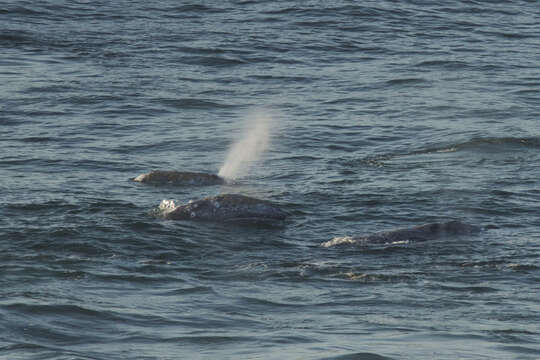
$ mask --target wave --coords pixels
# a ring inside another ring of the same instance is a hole
[[[17,303],[11,303],[13,304],[2,305],[2,308],[8,309],[15,312],[22,313],[29,313],[37,315],[46,314],[52,314],[64,316],[70,316],[75,315],[78,317],[85,316],[90,318],[101,317],[105,314],[100,311],[72,304],[39,304]]]
[[[162,291],[155,293],[156,295],[161,296],[183,296],[197,294],[208,294],[217,295],[213,288],[208,286],[194,286],[192,287],[182,288],[178,289]]]
[[[429,83],[429,81],[425,79],[421,78],[399,78],[397,79],[393,79],[386,81],[386,85],[398,86],[419,85],[417,84]]]
[[[347,354],[328,357],[321,358],[318,360],[392,360],[392,358],[383,356],[375,353],[363,352],[359,353],[353,353]]]
[[[323,24],[327,24],[327,20],[322,20],[323,19],[328,19],[329,14],[337,14],[345,16],[346,19],[369,18],[373,17],[390,18],[396,18],[400,19],[404,16],[409,16],[413,14],[413,12],[402,9],[398,9],[395,7],[387,7],[367,6],[356,4],[337,5],[328,3],[331,5],[318,7],[300,6],[291,6],[280,8],[260,11],[262,13],[268,15],[291,15],[296,19],[300,19],[304,17],[308,19],[320,19]],[[313,20],[308,23],[310,25],[317,25],[317,23]],[[339,18],[342,23],[343,19],[340,15]]]
[[[489,270],[503,270],[510,269],[514,271],[525,272],[536,271],[540,269],[538,265],[523,263],[509,263],[505,260],[491,260],[487,261],[483,261],[465,262],[458,265],[465,268],[470,267]]]
[[[499,290],[493,287],[485,286],[456,286],[439,284],[436,288],[444,291],[450,293],[454,292],[461,293],[472,293],[477,294],[490,293],[499,292]]]
[[[489,6],[489,7],[484,6],[480,7],[474,6],[462,6],[461,5],[454,7],[450,7],[446,6],[436,9],[436,11],[442,14],[463,14],[468,16],[476,14],[488,15],[503,15],[516,16],[520,13],[517,11],[511,11],[506,7]],[[474,4],[475,2],[470,2]],[[479,4],[479,2],[475,3]]]
[[[19,15],[27,16],[32,15],[37,15],[41,16],[45,15],[49,15],[52,13],[46,11],[34,9],[28,7],[20,6],[15,6],[5,9],[0,9],[0,14],[4,14],[12,16]]]
[[[308,306],[308,303],[297,302],[293,302],[273,301],[269,299],[265,299],[252,297],[243,296],[238,299],[239,303],[240,302],[244,305],[251,308],[255,307],[268,308],[276,309],[277,308],[302,308]]]
[[[26,44],[30,44],[36,41],[35,40],[30,32],[17,30],[4,30],[0,35],[0,45],[7,47]]]
[[[20,166],[27,166],[29,171],[40,173],[64,173],[67,171],[71,171],[74,169],[88,169],[94,172],[97,170],[113,170],[118,169],[119,166],[125,164],[124,162],[116,161],[94,160],[83,159],[64,160],[40,158],[21,158],[19,159],[12,159],[0,160],[0,165],[8,165],[16,167],[19,171],[21,170]]]
[[[311,77],[300,76],[290,75],[285,75],[283,74],[275,75],[253,74],[248,76],[249,77],[261,81],[272,81],[278,83],[299,83],[308,84],[312,83],[316,80]]]
[[[200,4],[187,4],[189,5],[184,5],[176,7],[168,8],[165,11],[170,12],[174,11],[182,13],[191,12],[211,12],[218,13],[223,12],[223,9],[217,8],[212,7]]]
[[[540,269],[540,267],[536,265],[532,264],[521,264],[511,263],[513,264],[508,264],[508,267],[515,271],[523,271],[521,272],[535,271]]]
[[[159,99],[155,100],[167,106],[179,109],[194,109],[198,110],[205,109],[216,109],[229,108],[234,106],[232,105],[226,104],[207,99],[185,98],[181,98],[177,99]]]
[[[70,47],[76,45],[71,41],[65,38],[55,38],[48,34],[33,33],[33,32],[21,30],[3,30],[0,36],[0,47],[16,48],[31,49],[35,51],[48,51],[56,48],[60,49]],[[25,58],[24,60],[29,60],[29,58]],[[50,58],[49,61],[53,61]]]
[[[359,282],[372,284],[385,283],[398,283],[411,282],[417,280],[417,276],[410,274],[392,274],[370,273],[357,273],[350,271],[345,273],[340,273],[338,277],[350,280]]]
[[[226,67],[247,64],[247,62],[243,60],[226,57],[222,57],[214,56],[211,57],[207,56],[182,56],[177,60],[181,63],[189,65],[207,66],[218,67]]]
[[[223,13],[226,9],[214,7],[209,6],[201,4],[186,4],[186,5],[163,7],[152,6],[148,6],[141,8],[143,13],[158,13],[162,14],[166,17],[171,18],[183,18],[181,19],[199,17],[197,16],[202,15],[216,13]]]

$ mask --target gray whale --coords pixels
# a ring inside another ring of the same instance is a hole
[[[196,185],[200,186],[211,185],[220,185],[226,183],[225,179],[213,174],[194,172],[188,172],[168,171],[156,170],[146,174],[142,174],[133,179],[134,181],[144,183],[159,185],[174,185],[179,186]]]
[[[219,196],[209,197],[195,201],[191,201],[184,205],[176,206],[173,201],[163,200],[160,206],[161,213],[166,219],[181,220],[202,220],[252,222],[284,220],[288,214],[276,205],[268,201],[257,199],[242,195],[232,194],[217,195]]]
[[[344,237],[337,237],[329,241],[321,243],[322,247],[329,247],[337,245],[350,244],[386,244],[397,243],[407,241],[426,241],[449,236],[470,235],[478,232],[482,229],[477,226],[471,225],[458,221],[450,221],[439,223],[430,223],[417,226],[410,228],[399,229],[391,231],[379,232],[365,236],[352,237],[348,236]]]

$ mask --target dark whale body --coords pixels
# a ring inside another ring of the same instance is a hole
[[[226,183],[225,179],[213,174],[193,172],[163,171],[158,170],[140,175],[133,179],[134,181],[157,185],[172,185],[179,186],[196,185],[200,186],[211,185],[220,185]]]
[[[391,231],[380,232],[365,236],[353,237],[341,237],[335,238],[330,241],[322,243],[322,246],[327,247],[344,244],[388,244],[409,241],[426,241],[449,236],[470,235],[478,232],[482,229],[477,226],[471,225],[457,221],[450,221],[439,223],[430,223],[409,228],[399,229]]]
[[[277,206],[269,201],[261,200],[242,195],[232,194],[225,194],[190,202],[184,205],[175,206],[170,203],[165,202],[165,208],[162,215],[167,219],[182,220],[196,220],[229,221],[252,222],[282,220],[286,218],[288,214]]]
[[[367,242],[376,243],[388,243],[411,240],[412,241],[427,241],[436,238],[454,235],[466,235],[475,233],[479,231],[479,227],[467,224],[457,221],[448,221],[450,222],[438,223],[432,223],[421,225],[415,227],[377,233],[367,236],[358,238]]]

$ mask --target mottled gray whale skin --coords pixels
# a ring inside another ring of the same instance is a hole
[[[157,170],[144,174],[140,175],[133,179],[134,181],[156,185],[192,186],[219,185],[226,183],[225,179],[213,174],[194,172],[189,172],[167,171]]]
[[[430,223],[417,226],[410,228],[399,229],[391,231],[380,232],[365,236],[351,237],[337,237],[327,242],[320,244],[325,247],[346,244],[387,244],[408,241],[427,241],[448,236],[471,235],[479,232],[481,228],[477,226],[468,224],[458,221],[449,221],[440,223]]]
[[[268,201],[258,199],[236,194],[225,194],[190,202],[184,205],[176,206],[171,202],[163,201],[160,207],[163,211],[163,215],[166,219],[183,220],[199,220],[222,221],[254,222],[284,220],[288,214],[276,205]]]

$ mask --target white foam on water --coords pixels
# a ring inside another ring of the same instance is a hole
[[[174,200],[169,200],[163,199],[165,200],[162,200],[159,206],[159,210],[163,212],[168,212],[174,210],[176,207]]]
[[[336,237],[329,241],[324,242],[320,244],[320,246],[325,247],[330,247],[339,245],[350,244],[356,244],[357,240],[349,236],[345,236],[343,237]]]

